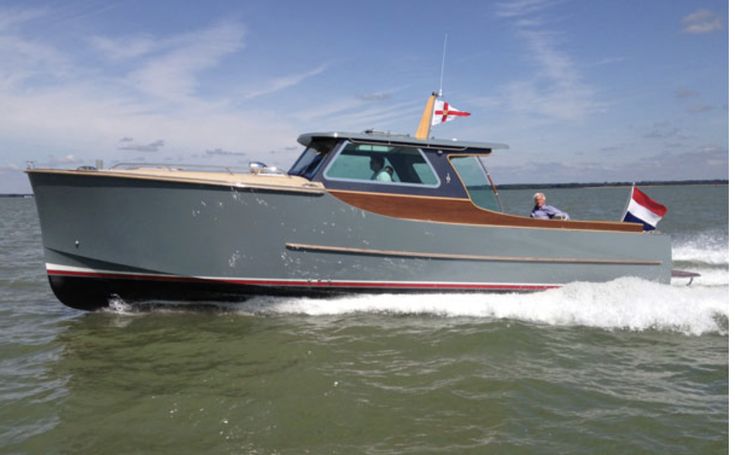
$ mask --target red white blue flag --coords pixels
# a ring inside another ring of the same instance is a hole
[[[658,222],[663,218],[667,211],[667,207],[657,202],[637,188],[633,185],[630,201],[628,205],[626,213],[622,221],[643,224],[645,231],[654,230]]]
[[[432,119],[432,126],[450,121],[458,117],[466,117],[471,115],[469,112],[461,111],[452,106],[447,102],[438,98],[435,100]]]

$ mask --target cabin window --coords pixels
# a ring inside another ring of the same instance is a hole
[[[484,169],[477,156],[460,156],[451,158],[451,163],[459,175],[468,193],[474,204],[482,208],[495,211],[502,211],[499,199],[492,187]]]
[[[438,187],[440,182],[438,177],[421,150],[417,148],[383,145],[347,143],[331,163],[325,172],[325,178],[330,180],[347,181],[358,181],[368,183]]]
[[[334,141],[315,141],[305,150],[289,171],[288,174],[304,177],[311,180],[314,176],[322,163],[327,154],[334,146]]]

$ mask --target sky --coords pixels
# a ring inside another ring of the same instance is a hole
[[[295,140],[302,132],[378,130],[414,134],[427,96],[439,87],[444,37],[448,35],[443,84],[444,99],[473,115],[433,128],[431,136],[510,144],[510,150],[498,150],[486,162],[497,184],[706,179],[728,178],[728,5],[726,0],[622,0],[382,1],[213,1],[208,2],[83,0],[31,1],[0,0],[0,193],[31,192],[24,170],[30,160],[37,166],[73,168],[103,160],[107,167],[119,162],[180,163],[246,166],[251,161],[261,161],[287,169],[303,149]]]

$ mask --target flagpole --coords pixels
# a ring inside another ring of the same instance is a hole
[[[625,217],[627,213],[630,202],[632,199],[635,186],[635,181],[633,181],[632,184],[627,204],[626,205],[621,216],[621,222],[624,221]]]

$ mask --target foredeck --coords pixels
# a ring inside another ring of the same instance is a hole
[[[156,167],[146,168],[142,167],[133,169],[83,169],[71,170],[49,169],[28,169],[26,173],[40,173],[74,175],[98,177],[168,181],[169,182],[196,183],[210,185],[243,188],[247,187],[287,191],[310,192],[324,192],[324,186],[318,182],[313,182],[301,177],[282,174],[275,174],[242,172],[208,171],[185,170],[173,168],[160,168]]]

